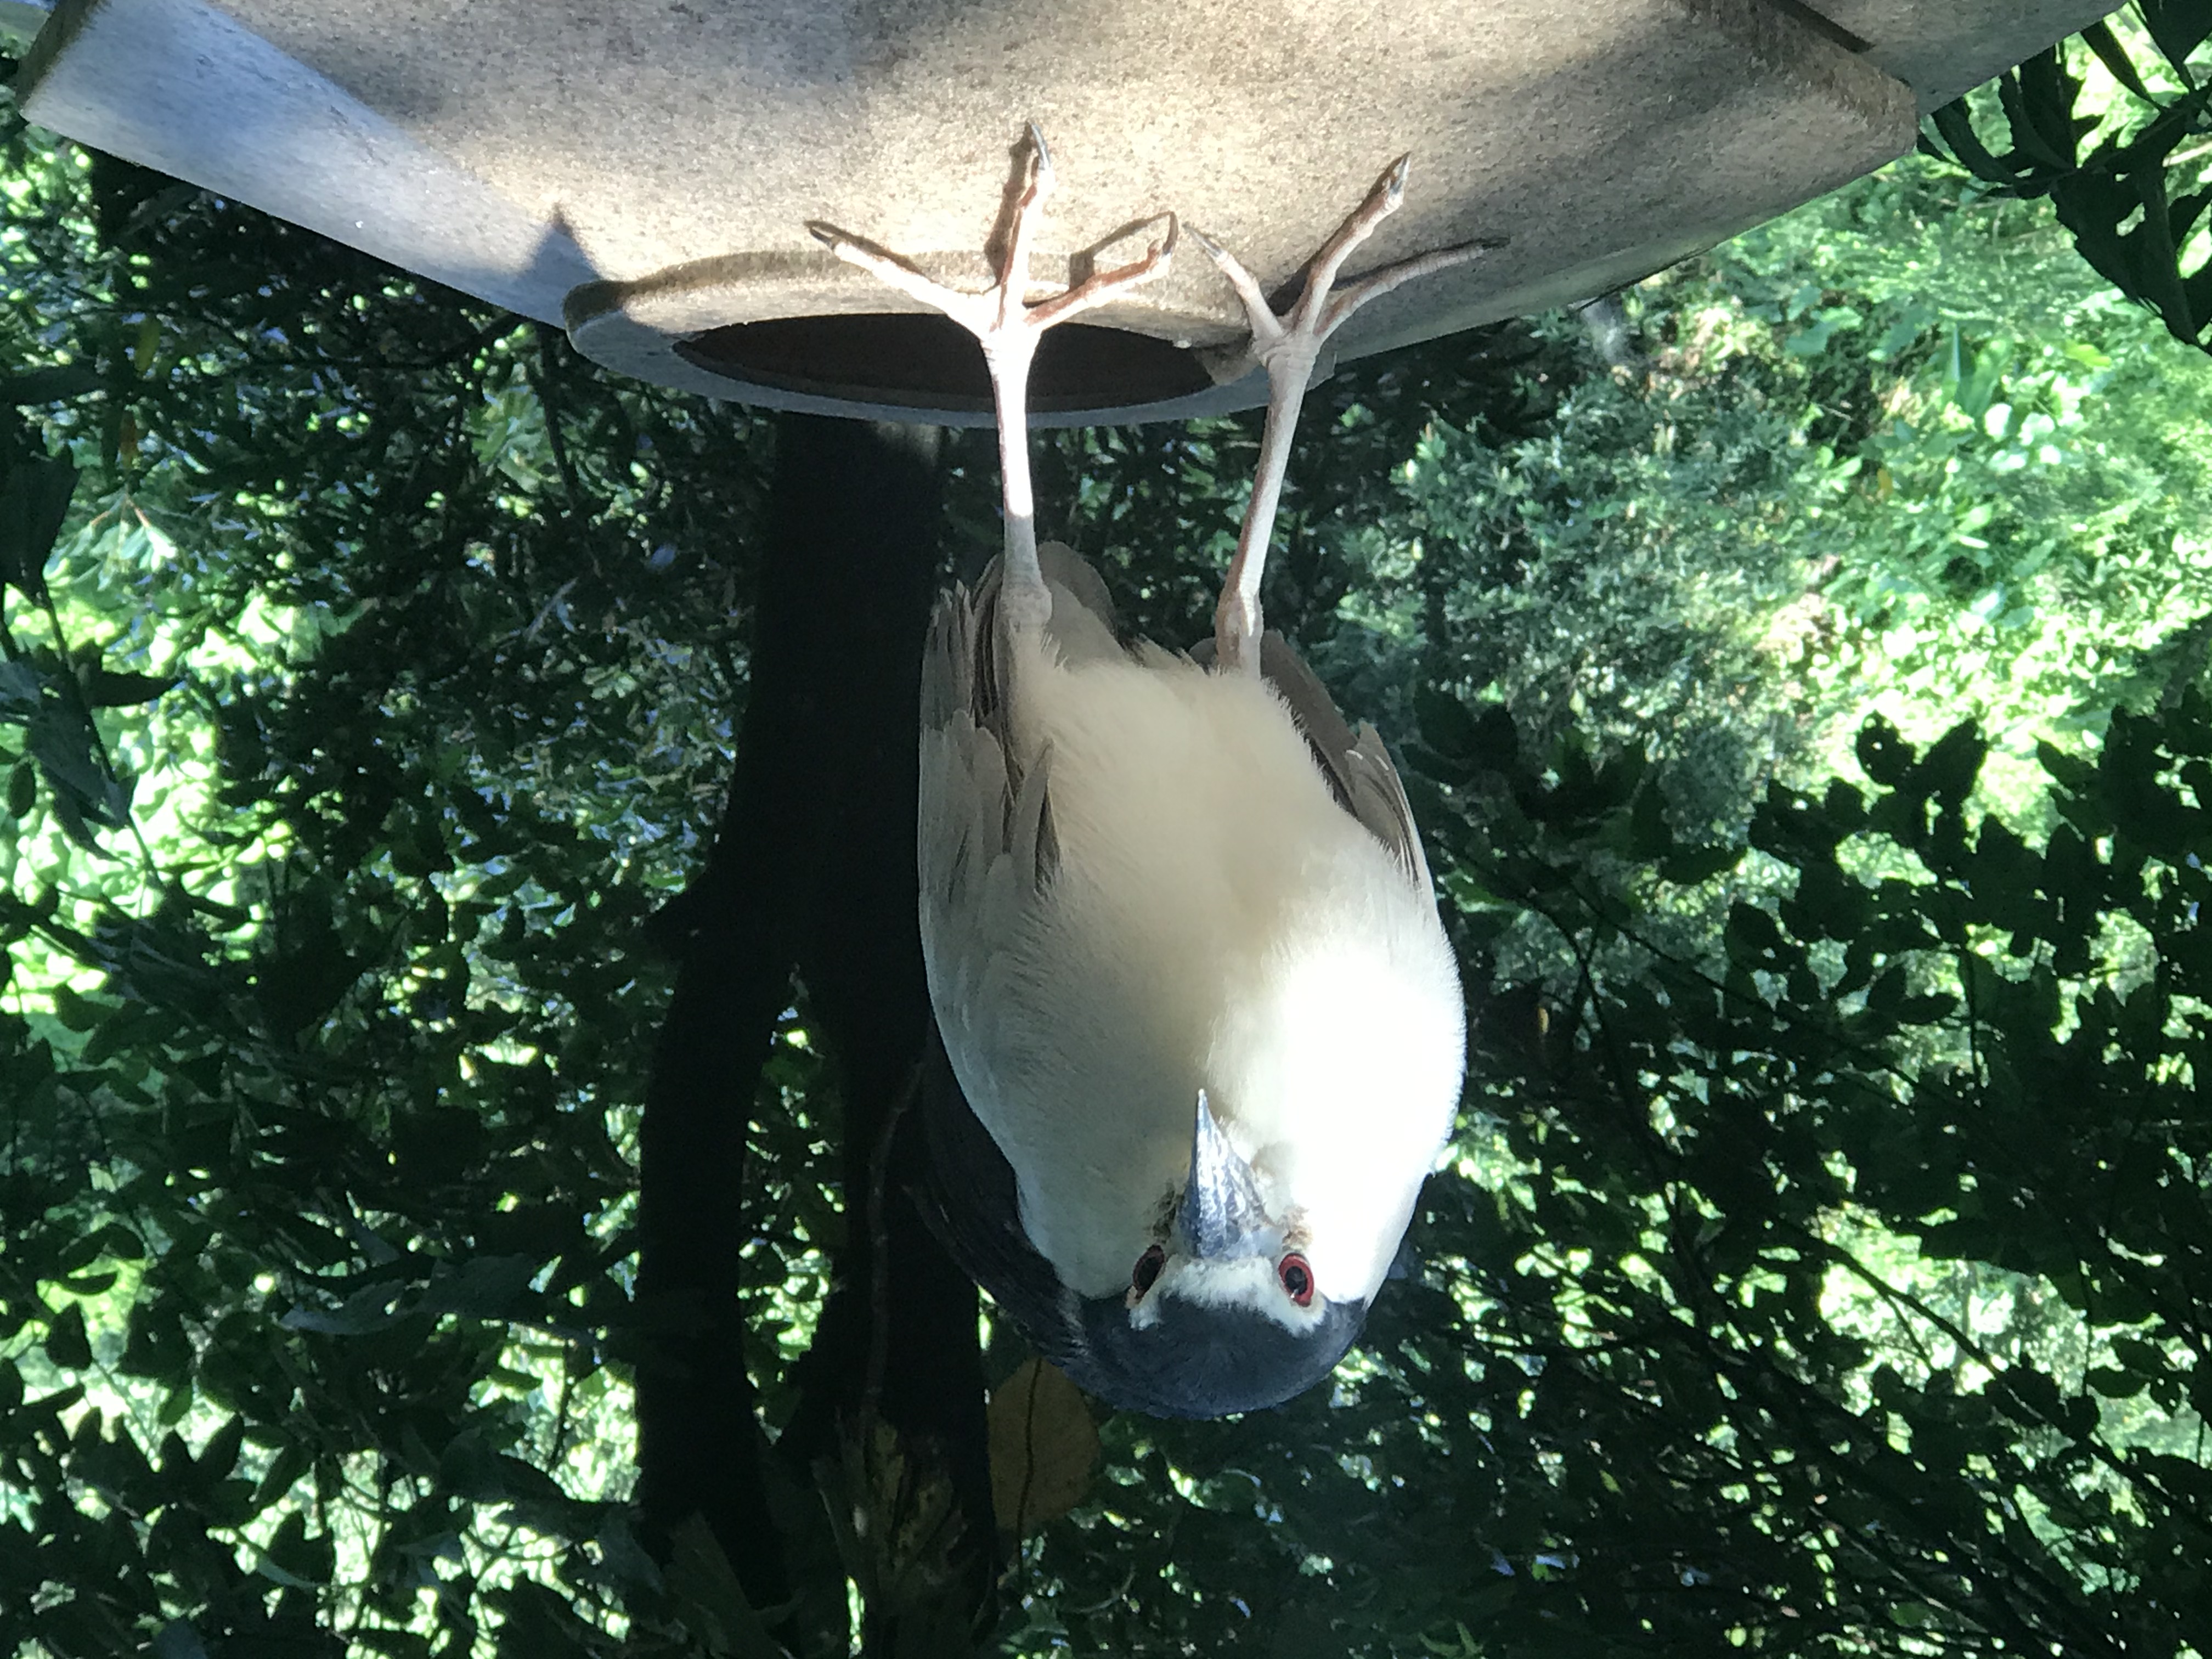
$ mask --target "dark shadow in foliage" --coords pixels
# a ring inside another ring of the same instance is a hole
[[[867,1651],[916,1651],[902,1620],[963,1632],[987,1612],[994,1565],[975,1292],[925,1230],[906,1194],[920,1127],[909,1112],[928,1017],[916,927],[914,830],[920,649],[935,583],[936,441],[933,431],[788,416],[781,422],[738,766],[708,870],[664,921],[684,964],[655,1060],[646,1116],[639,1315],[649,1328],[639,1375],[641,1497],[657,1553],[687,1515],[702,1514],[756,1607],[842,1599],[842,1585],[798,1584],[783,1560],[744,1366],[738,1256],[744,1242],[746,1121],[775,1016],[790,1001],[794,969],[836,1074],[843,1119],[847,1240],[812,1348],[798,1370],[799,1405],[775,1450],[788,1479],[831,1486],[833,1509],[858,1500],[850,1480],[875,1481],[875,1425],[896,1431],[896,1458],[951,1481],[958,1523],[946,1535],[957,1571],[915,1605],[869,1604]],[[803,1651],[829,1632],[783,1632]]]
[[[1741,853],[1678,846],[1651,779],[1634,760],[1530,762],[1502,717],[1426,699],[1418,759],[1446,882],[1489,896],[1461,926],[1474,960],[1501,911],[1523,907],[1553,923],[1574,964],[1558,985],[1486,999],[1470,1067],[1528,1182],[1523,1199],[1441,1182],[1431,1204],[1487,1311],[1462,1368],[1431,1332],[1407,1335],[1431,1412],[1485,1423],[1491,1456],[1550,1468],[1549,1497],[1508,1480],[1462,1523],[1498,1564],[1476,1636],[1504,1653],[1596,1650],[1628,1623],[1659,1651],[1717,1651],[1734,1642],[1790,1652],[2035,1650],[2120,1656],[2201,1649],[2212,1628],[2200,1565],[2212,1544],[2212,1479],[2189,1426],[2211,1408],[2211,1127],[2198,1100],[2212,983],[2198,906],[2212,896],[2212,708],[2194,690],[2154,720],[2119,715],[2094,763],[2046,751],[2063,823],[2040,850],[1968,805],[1984,745],[1965,726],[1922,752],[1877,722],[1858,746],[1875,789],[1771,790],[1749,836],[1782,869],[1779,902],[1734,903],[1716,959],[1684,959],[1651,938],[1668,875],[1702,881]],[[1933,1272],[2013,1299],[2015,1313],[1996,1329],[1869,1251],[1868,1221],[1916,1244]],[[1829,1297],[1855,1299],[1892,1333],[1879,1344],[1828,1310]],[[2142,942],[2116,961],[2113,928]]]

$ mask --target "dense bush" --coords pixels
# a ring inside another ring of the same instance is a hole
[[[2197,939],[2212,805],[2205,362],[2175,340],[2198,269],[2185,143],[2205,35],[2172,0],[1938,124],[1981,183],[1923,157],[1639,287],[1611,317],[1547,319],[1346,370],[1313,398],[1269,605],[1351,705],[1399,734],[1476,1004],[1468,1115],[1361,1348],[1329,1390],[1233,1424],[1103,1420],[1103,1463],[1067,1512],[1010,1541],[978,1520],[981,1401],[1024,1357],[933,1269],[885,1174],[921,1039],[902,852],[902,663],[935,572],[810,497],[864,440],[613,382],[550,337],[209,196],[7,125],[0,449],[0,1648],[26,1656],[845,1651],[850,1585],[874,1651],[958,1653],[1005,1551],[996,1626],[1017,1650],[1354,1654],[1720,1651],[2176,1655],[2210,1650],[2207,1121],[2195,1093],[2212,960]],[[1048,528],[1099,557],[1132,619],[1168,640],[1197,635],[1238,514],[1254,422],[1060,436],[1040,467]],[[988,443],[873,437],[879,470],[944,495],[948,562],[993,541]],[[2153,287],[2096,240],[2095,191],[2157,171],[2180,285],[2138,313],[2083,266]],[[2105,124],[2077,167],[2028,155],[2057,99]]]

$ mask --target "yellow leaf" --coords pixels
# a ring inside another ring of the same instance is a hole
[[[1079,1389],[1060,1371],[1040,1359],[1027,1360],[992,1394],[988,1409],[991,1474],[994,1509],[1000,1528],[1021,1535],[1067,1514],[1085,1495],[1099,1458],[1098,1433]]]

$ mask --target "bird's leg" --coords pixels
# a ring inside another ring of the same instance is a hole
[[[983,349],[993,386],[1001,459],[1006,538],[1000,612],[1009,627],[1041,626],[1049,617],[1050,601],[1038,561],[1029,454],[1026,386],[1038,341],[1047,329],[1110,301],[1167,271],[1178,232],[1175,216],[1167,214],[1165,234],[1139,260],[1099,273],[1036,305],[1027,303],[1029,257],[1036,222],[1055,183],[1048,152],[1038,128],[1030,123],[1015,153],[1018,183],[994,287],[979,295],[951,290],[927,278],[905,259],[872,242],[817,221],[807,228],[837,257],[951,318],[976,336]]]
[[[1366,275],[1340,292],[1332,292],[1343,263],[1401,203],[1409,157],[1402,155],[1388,167],[1367,197],[1315,255],[1307,267],[1303,290],[1287,313],[1278,317],[1249,272],[1229,252],[1194,228],[1192,234],[1220,267],[1244,306],[1252,330],[1251,350],[1268,373],[1269,394],[1258,467],[1236,551],[1226,575],[1215,619],[1216,660],[1220,668],[1258,674],[1262,620],[1259,588],[1303,397],[1326,340],[1360,306],[1413,279],[1471,260],[1504,244],[1502,240],[1486,239],[1419,254]]]

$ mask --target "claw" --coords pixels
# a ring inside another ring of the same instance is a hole
[[[1345,260],[1402,204],[1411,155],[1396,158],[1382,172],[1362,203],[1338,228],[1308,264],[1303,289],[1286,313],[1278,315],[1242,262],[1201,233],[1191,233],[1224,274],[1245,310],[1252,333],[1251,351],[1268,373],[1269,400],[1253,490],[1216,613],[1216,662],[1224,670],[1258,673],[1262,621],[1258,590],[1287,463],[1291,436],[1308,381],[1317,366],[1322,344],[1358,308],[1409,281],[1470,260],[1504,244],[1504,239],[1485,239],[1421,254],[1370,273],[1339,293],[1334,283]]]
[[[1398,157],[1382,173],[1358,209],[1344,222],[1309,264],[1306,293],[1326,297],[1345,259],[1402,204],[1411,153]]]
[[[1508,236],[1481,238],[1411,257],[1366,275],[1350,289],[1336,295],[1322,320],[1323,337],[1335,330],[1348,316],[1367,302],[1422,276],[1467,263],[1510,245]]]
[[[1378,219],[1397,210],[1402,203],[1406,182],[1409,173],[1411,151],[1401,155],[1387,167],[1370,193],[1368,205],[1372,205],[1378,196],[1383,198],[1377,211]]]
[[[1254,277],[1235,256],[1194,226],[1188,233],[1222,271],[1245,308],[1256,349],[1272,342],[1282,333],[1282,320],[1276,316]]]
[[[1031,154],[1030,159],[1032,187],[1036,192],[1035,198],[1039,203],[1051,195],[1056,187],[1056,179],[1048,147],[1038,124],[1032,120],[1026,123],[1025,141]]]
[[[1149,244],[1145,257],[1103,272],[1097,272],[1060,295],[1028,308],[1029,325],[1040,331],[1114,300],[1132,289],[1167,274],[1182,228],[1176,214],[1164,214],[1165,236]]]
[[[1006,574],[1000,615],[1009,628],[1042,623],[1051,607],[1036,554],[1027,444],[1026,381],[1038,339],[1045,330],[1107,302],[1168,270],[1178,233],[1178,221],[1166,214],[1166,231],[1141,259],[1099,273],[1036,305],[1027,302],[1030,244],[1040,209],[1057,185],[1050,155],[1039,126],[1030,121],[1014,149],[1018,187],[996,258],[996,281],[979,295],[952,290],[925,276],[911,262],[877,244],[822,222],[810,222],[806,228],[833,255],[957,322],[974,334],[982,347],[992,380],[999,428],[1006,534]]]

